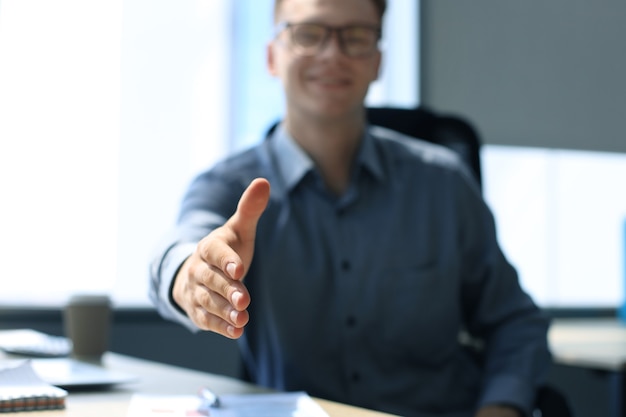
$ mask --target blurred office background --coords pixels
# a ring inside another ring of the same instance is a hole
[[[193,176],[233,150],[252,145],[262,139],[265,131],[282,114],[283,100],[278,82],[265,71],[265,47],[273,35],[273,0],[193,0],[178,2],[167,0],[115,0],[106,2],[75,0],[2,0],[0,4],[0,181],[4,203],[0,209],[0,245],[3,255],[0,265],[0,277],[11,282],[0,294],[2,306],[60,306],[72,292],[106,292],[113,296],[118,307],[148,306],[147,264],[159,238],[174,224],[181,197]],[[385,33],[384,46],[388,54],[379,82],[370,90],[369,103],[416,106],[419,86],[418,47],[418,6],[413,0],[397,0],[391,3],[388,18],[395,22]]]
[[[174,223],[181,196],[192,177],[222,156],[262,139],[266,126],[281,115],[283,105],[277,82],[266,74],[264,45],[272,35],[272,0],[112,0],[105,2],[74,0],[0,0],[0,327],[30,327],[60,335],[60,309],[69,295],[78,292],[109,293],[117,309],[111,350],[227,374],[237,373],[238,360],[230,342],[209,334],[194,335],[157,317],[147,300],[147,264],[158,239]],[[622,124],[626,117],[626,56],[622,53],[625,30],[626,3],[616,0],[595,3],[580,0],[524,1],[390,0],[385,35],[383,72],[367,98],[370,105],[424,106],[461,115],[473,124],[483,139],[484,192],[495,213],[503,248],[520,272],[522,283],[541,305],[556,315],[613,315],[624,299],[626,228],[626,140]],[[603,377],[560,367],[552,378],[576,396],[584,415],[585,399],[605,395]]]

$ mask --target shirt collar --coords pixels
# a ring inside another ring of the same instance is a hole
[[[314,163],[302,148],[298,145],[285,128],[283,123],[279,123],[272,135],[273,152],[277,163],[280,174],[287,190],[293,189],[302,179],[308,172],[314,169]]]
[[[280,123],[272,134],[273,149],[280,173],[286,186],[289,190],[293,189],[304,177],[309,172],[314,170],[315,166],[312,160],[308,155],[286,130],[283,123]],[[376,149],[376,138],[371,134],[369,124],[361,141],[361,145],[357,155],[357,167],[361,167],[370,172],[374,178],[381,180],[385,177],[381,158]]]
[[[361,147],[359,151],[358,159],[361,165],[371,173],[375,179],[382,181],[385,177],[382,160],[382,156],[377,149],[377,144],[378,140],[371,133],[370,125],[367,125]]]

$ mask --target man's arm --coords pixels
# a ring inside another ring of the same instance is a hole
[[[478,407],[497,406],[509,406],[524,414],[530,412],[538,388],[546,376],[551,362],[547,339],[549,320],[546,314],[539,309],[528,294],[521,288],[516,270],[508,261],[498,245],[493,215],[478,193],[469,193],[463,200],[464,232],[463,249],[466,269],[463,284],[463,309],[468,332],[484,342],[482,354],[484,376],[481,396]]]

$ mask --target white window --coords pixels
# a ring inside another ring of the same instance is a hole
[[[610,308],[623,304],[626,279],[626,194],[623,189],[626,176],[626,154],[616,153],[488,145],[483,148],[482,159],[485,197],[494,210],[500,241],[504,251],[518,270],[522,284],[540,305],[552,307]]]
[[[175,220],[181,198],[192,176],[232,150],[258,140],[263,130],[282,111],[278,92],[275,105],[259,106],[258,96],[270,97],[263,88],[273,83],[265,71],[264,44],[271,34],[272,0],[109,0],[100,2],[81,0],[0,0],[0,306],[60,306],[72,292],[111,293],[117,305],[147,306],[148,264],[156,243]],[[387,26],[386,57],[381,82],[373,87],[369,101],[380,104],[415,105],[418,97],[417,47],[418,2],[411,0],[391,0],[388,17],[395,22]],[[245,132],[236,128],[249,125]]]

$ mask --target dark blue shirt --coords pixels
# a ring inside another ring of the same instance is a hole
[[[251,293],[250,322],[239,342],[247,368],[255,382],[282,390],[307,390],[311,395],[406,416],[471,416],[481,404],[508,404],[529,411],[535,389],[545,375],[550,358],[546,337],[548,321],[520,286],[515,269],[507,262],[497,243],[494,220],[471,173],[450,150],[374,126],[363,136],[347,191],[338,198],[327,190],[312,160],[280,126],[274,135],[255,147],[231,157],[196,178],[185,197],[177,226],[153,262],[151,298],[163,316],[198,330],[171,302],[170,288],[177,269],[194,250],[197,242],[234,213],[240,195],[253,178],[266,177],[271,183],[271,200],[258,225],[254,260],[244,282]],[[475,352],[476,343],[467,343],[479,339],[480,352]]]

